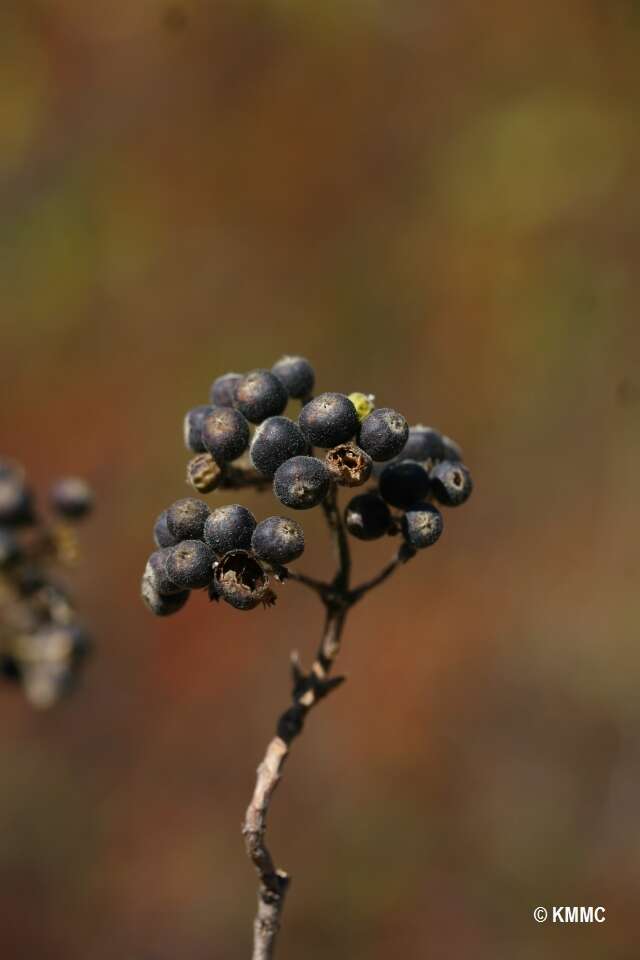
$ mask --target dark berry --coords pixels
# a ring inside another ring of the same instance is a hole
[[[202,428],[202,439],[205,448],[220,465],[236,459],[244,453],[248,446],[250,433],[247,421],[243,415],[237,410],[227,407],[212,407],[210,414],[205,417]]]
[[[301,556],[304,550],[304,533],[300,524],[295,520],[283,517],[273,516],[262,521],[258,524],[253,533],[251,544],[256,556],[264,560],[279,564],[287,564]]]
[[[309,444],[326,448],[330,448],[351,439],[355,434],[359,425],[358,417],[354,405],[343,393],[327,392],[321,394],[306,404],[300,412],[299,425]]]
[[[202,435],[202,430],[205,418],[214,410],[213,406],[209,405],[200,405],[193,408],[186,413],[183,424],[184,438],[184,442],[187,449],[196,453],[200,453],[205,451]]]
[[[272,477],[279,466],[284,462],[292,457],[304,454],[307,449],[306,441],[298,425],[286,417],[279,416],[267,418],[257,429],[251,443],[250,452],[251,462],[256,469],[267,476]]]
[[[462,461],[463,453],[461,446],[454,440],[446,436],[442,436],[443,448],[442,459],[452,462],[458,462]]]
[[[190,590],[185,590],[169,595],[163,595],[158,592],[153,584],[152,580],[143,575],[141,586],[141,595],[143,600],[150,611],[157,616],[167,616],[178,612],[186,603],[190,595]]]
[[[408,508],[402,519],[401,526],[405,541],[411,546],[417,549],[423,549],[435,543],[439,538],[443,529],[443,516],[437,508],[426,502],[419,502]]]
[[[161,548],[175,545],[181,539],[174,536],[169,530],[167,524],[167,512],[165,509],[158,517],[154,526],[153,538],[157,547]]]
[[[199,492],[203,494],[210,493],[218,487],[222,478],[222,470],[220,467],[209,453],[201,453],[192,458],[187,465],[187,482]]]
[[[441,504],[452,507],[463,504],[469,497],[473,488],[473,481],[469,470],[464,464],[457,462],[443,461],[432,469],[429,475],[433,494]]]
[[[208,518],[204,528],[204,540],[217,555],[223,555],[229,551],[238,549],[249,550],[252,534],[256,527],[256,521],[252,513],[242,505],[232,504],[219,507],[213,510]]]
[[[379,491],[384,500],[396,507],[404,509],[425,498],[430,488],[429,475],[422,465],[410,460],[405,460],[388,464],[382,472],[379,481]]]
[[[294,509],[306,509],[314,507],[324,499],[328,491],[330,483],[330,476],[324,463],[316,458],[308,456],[297,456],[286,461],[275,471],[273,487],[274,494],[284,505]]]
[[[58,513],[67,518],[72,519],[80,518],[89,513],[93,505],[94,499],[92,491],[84,479],[73,477],[68,477],[60,480],[53,486],[50,492],[50,500],[53,507]]]
[[[443,439],[440,432],[430,427],[416,425],[410,427],[407,441],[399,455],[399,459],[408,459],[422,463],[428,460],[436,461],[442,459],[444,454]]]
[[[409,432],[408,424],[403,416],[396,411],[389,408],[377,408],[362,422],[358,441],[363,450],[376,461],[387,461],[396,456],[403,448],[407,440]]]
[[[210,400],[212,404],[219,406],[225,406],[230,407],[234,405],[235,399],[235,388],[242,378],[242,374],[230,372],[218,377],[211,386],[210,391]]]
[[[390,511],[387,505],[377,493],[369,492],[353,497],[347,505],[345,511],[345,522],[348,530],[355,537],[364,541],[376,539],[385,535],[388,531],[392,520]]]
[[[371,475],[373,463],[370,457],[362,449],[352,442],[348,442],[339,445],[328,451],[325,457],[325,464],[332,479],[340,485],[350,487],[358,486],[366,482]]]
[[[206,503],[196,498],[188,497],[175,502],[166,510],[166,522],[169,533],[178,541],[202,538],[204,525],[210,511]]]
[[[207,586],[211,580],[212,572],[213,555],[208,546],[200,540],[188,539],[168,549],[165,564],[166,576],[178,587],[184,589],[195,589]]]
[[[32,522],[34,518],[33,509],[33,499],[31,493],[25,485],[22,475],[16,471],[8,471],[0,476],[0,525],[19,525]]]
[[[259,369],[252,371],[244,376],[237,385],[235,392],[235,406],[250,422],[258,424],[269,417],[276,416],[282,413],[288,403],[288,393],[282,381],[268,370]]]
[[[303,400],[309,398],[313,391],[315,380],[315,373],[309,361],[302,357],[290,356],[284,356],[274,364],[271,371],[284,385],[290,397]]]
[[[20,558],[20,547],[18,541],[10,530],[0,529],[0,569],[9,566]]]
[[[236,609],[243,610],[254,609],[260,602],[269,605],[275,602],[275,597],[269,586],[269,578],[256,558],[244,550],[235,550],[228,553],[215,565],[213,586],[215,597],[220,597]]]
[[[154,551],[150,556],[147,562],[144,573],[144,577],[150,580],[157,592],[162,595],[171,595],[179,592],[182,588],[176,585],[168,576],[166,570],[166,562],[172,547],[166,547]]]

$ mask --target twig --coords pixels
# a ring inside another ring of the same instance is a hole
[[[349,603],[351,605],[357,602],[368,592],[382,583],[410,559],[415,556],[416,550],[406,544],[402,544],[398,550],[395,557],[375,576],[369,580],[364,582],[349,592]]]

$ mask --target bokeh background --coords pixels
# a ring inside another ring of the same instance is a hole
[[[195,598],[175,619],[153,620],[138,600],[138,586],[157,512],[186,493],[180,419],[219,372],[269,365],[285,351],[312,357],[321,389],[360,389],[461,441],[477,488],[465,510],[449,512],[444,540],[353,611],[341,660],[349,682],[310,718],[272,807],[269,838],[278,862],[294,874],[278,956],[370,960],[386,958],[633,958],[640,933],[640,721],[638,628],[640,415],[639,234],[640,4],[631,0],[444,2],[409,0],[111,0],[4,0],[0,14],[0,125],[1,451],[24,462],[41,490],[60,473],[81,472],[96,486],[99,508],[82,533],[84,561],[70,579],[98,648],[73,699],[38,716],[8,687],[0,696],[0,955],[59,960],[229,960],[248,956],[256,886],[238,831],[257,763],[288,696],[287,658],[294,645],[309,659],[321,625],[317,600],[292,583],[274,610],[242,615]],[[537,926],[530,915],[537,904],[603,904],[608,918],[602,927]],[[328,574],[330,555],[319,515],[304,516],[310,546],[300,568]],[[358,573],[370,575],[387,559],[390,543],[354,546]],[[267,516],[273,501],[252,495],[245,502]]]

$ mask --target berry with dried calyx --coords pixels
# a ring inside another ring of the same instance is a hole
[[[379,489],[381,497],[394,507],[399,507],[404,510],[412,504],[424,499],[429,491],[429,475],[422,465],[414,460],[401,460],[395,463],[388,463],[380,475]]]
[[[202,426],[202,440],[205,450],[210,453],[219,465],[235,460],[242,455],[249,445],[250,432],[248,423],[242,413],[229,407],[213,407],[204,420]]]
[[[210,388],[210,400],[213,405],[232,407],[235,402],[235,391],[238,384],[242,379],[243,375],[238,373],[231,372],[223,375],[215,379]]]
[[[175,502],[166,510],[166,522],[169,533],[178,541],[202,538],[204,525],[210,512],[209,507],[201,500],[191,497],[186,497]]]
[[[239,381],[235,389],[235,407],[252,423],[260,423],[269,417],[276,416],[282,413],[288,403],[288,395],[287,390],[282,381],[269,370],[259,369],[248,373]]]
[[[208,546],[201,540],[189,540],[183,541],[175,546],[168,549],[165,562],[166,577],[178,587],[182,589],[196,589],[206,587],[210,583],[212,575],[213,554]]]
[[[278,564],[287,564],[301,556],[304,550],[304,533],[300,524],[292,519],[278,516],[274,516],[261,521],[255,528],[251,541],[251,545],[256,556],[266,561]]]
[[[345,510],[345,522],[348,530],[355,538],[367,541],[382,537],[390,530],[392,519],[389,508],[383,499],[374,491],[354,496],[348,503]]]
[[[256,520],[252,513],[246,508],[239,504],[231,504],[214,509],[209,516],[204,527],[204,540],[217,556],[223,555],[230,551],[239,549],[248,550],[251,544],[252,535],[256,527]]]
[[[325,457],[325,464],[332,480],[343,486],[352,487],[361,485],[367,481],[371,475],[373,464],[371,457],[353,442],[348,442],[339,445],[328,451]]]
[[[443,461],[433,468],[429,474],[433,495],[441,504],[451,507],[463,504],[470,497],[473,487],[473,482],[469,469],[463,464],[459,462]]]
[[[345,394],[333,392],[324,392],[307,403],[300,412],[299,423],[301,429],[307,440],[311,445],[326,448],[330,448],[351,439],[355,434],[359,425],[358,417],[354,405]]]
[[[358,443],[373,460],[380,461],[387,461],[398,455],[407,441],[409,430],[406,419],[398,412],[390,408],[376,408],[362,423],[359,434]]]
[[[272,477],[280,465],[290,458],[304,454],[307,449],[306,441],[297,423],[284,416],[269,417],[257,428],[250,446],[250,456],[253,466],[266,476]]]
[[[219,485],[222,478],[222,469],[213,458],[210,453],[201,453],[192,458],[187,465],[187,482],[199,492],[203,494],[209,493],[215,490]]]
[[[272,366],[271,372],[282,381],[290,397],[302,400],[309,398],[312,394],[315,382],[315,373],[309,361],[302,357],[294,356],[284,356]]]
[[[269,585],[270,581],[261,564],[251,553],[245,550],[235,550],[228,553],[215,564],[213,579],[210,589],[211,600],[221,598],[238,610],[251,610],[261,603],[268,607],[275,602],[275,596]]]
[[[402,517],[401,526],[405,541],[415,549],[423,549],[434,544],[439,538],[443,529],[443,518],[439,510],[431,504],[425,502],[421,502],[410,506]]]
[[[286,461],[275,471],[273,486],[274,494],[284,505],[294,509],[309,509],[323,501],[330,487],[330,476],[325,464],[317,458],[309,456],[297,456]]]

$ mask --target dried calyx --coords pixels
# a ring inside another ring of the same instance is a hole
[[[352,442],[346,442],[336,446],[327,452],[325,459],[326,466],[332,479],[340,485],[349,487],[361,485],[369,479],[372,471],[372,460],[362,449]]]
[[[232,550],[214,565],[214,575],[210,590],[210,598],[216,600],[221,597],[237,609],[249,611],[261,603],[268,606],[275,604],[276,597],[269,585],[270,580],[259,561],[247,550]]]

